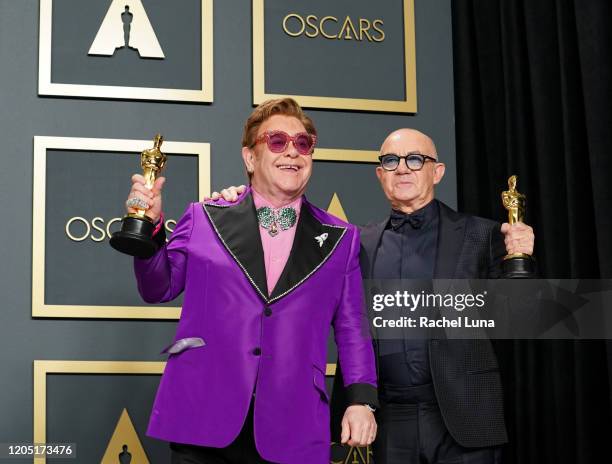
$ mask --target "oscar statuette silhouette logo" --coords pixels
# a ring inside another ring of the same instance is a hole
[[[140,58],[154,58],[163,59],[165,56],[141,0],[113,0],[91,46],[88,53],[90,55],[113,56],[118,49],[130,49],[138,51]]]
[[[124,407],[118,421],[100,464],[149,464],[149,461],[140,441],[137,433],[126,409]]]
[[[334,193],[327,209],[327,212],[346,222],[349,222],[346,215],[337,193]]]
[[[352,447],[333,442],[331,448],[331,455],[330,464],[373,464],[373,452],[371,446],[363,447]]]

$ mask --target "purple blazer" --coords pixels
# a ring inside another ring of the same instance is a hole
[[[157,393],[147,432],[149,436],[169,441],[212,447],[227,447],[240,432],[254,394],[254,425],[256,446],[262,458],[273,462],[327,464],[330,458],[329,401],[325,379],[328,334],[333,326],[344,378],[352,403],[376,403],[376,378],[373,351],[366,320],[359,262],[359,234],[355,227],[343,222],[304,200],[292,249],[285,268],[272,294],[268,296],[261,240],[252,197],[248,189],[236,203],[214,202],[191,204],[178,223],[168,243],[149,260],[135,259],[135,270],[139,291],[145,302],[156,303],[172,300],[184,291],[184,304],[174,343]]]

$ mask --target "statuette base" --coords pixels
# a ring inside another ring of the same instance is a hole
[[[135,215],[128,215],[123,218],[122,223],[121,230],[113,233],[109,244],[115,249],[123,253],[140,258],[149,258],[155,254],[159,248],[159,245],[152,237],[155,226],[151,220],[147,217],[139,217]]]
[[[533,278],[535,274],[535,260],[529,255],[521,253],[517,253],[515,254],[506,256],[502,264],[502,278]]]

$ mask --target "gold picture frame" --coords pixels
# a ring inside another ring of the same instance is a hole
[[[138,153],[152,144],[149,140],[110,139],[34,136],[33,203],[32,226],[32,317],[65,318],[155,319],[174,320],[179,318],[181,309],[177,307],[137,306],[52,305],[46,304],[44,299],[45,289],[45,233],[46,189],[46,166],[48,150],[97,151],[128,153]],[[192,154],[198,157],[198,193],[199,199],[210,194],[210,143],[164,141],[164,152],[170,154]]]
[[[46,418],[47,394],[46,390],[48,374],[93,374],[122,375],[161,375],[165,367],[165,362],[143,361],[71,361],[49,360],[34,360],[33,389],[34,394],[33,403],[33,443],[46,443]],[[33,464],[46,464],[46,457],[34,457]]]
[[[403,0],[404,40],[405,100],[387,100],[318,96],[270,94],[265,92],[265,51],[264,34],[265,28],[264,0],[252,0],[253,18],[252,32],[253,48],[252,54],[253,66],[253,104],[257,105],[268,99],[274,98],[293,97],[302,107],[315,108],[349,110],[358,110],[380,112],[417,113],[416,57],[414,0]]]
[[[313,161],[320,161],[342,162],[363,163],[379,163],[378,157],[380,153],[374,150],[335,149],[323,148],[316,148],[313,153]]]
[[[213,102],[214,87],[213,76],[213,0],[201,0],[201,89],[180,89],[136,87],[105,85],[90,85],[55,83],[51,81],[52,31],[53,24],[52,12],[54,0],[40,0],[39,37],[39,69],[38,94],[42,96],[83,97],[113,99],[193,102],[208,103]]]
[[[33,371],[33,443],[46,443],[46,436],[47,374],[76,374],[139,375],[162,375],[166,362],[144,361],[76,361],[54,360],[34,360]],[[326,367],[326,376],[335,376],[336,364],[328,363]],[[35,457],[33,463],[38,464],[46,464],[46,457]]]

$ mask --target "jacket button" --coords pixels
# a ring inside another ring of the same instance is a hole
[[[261,354],[261,349],[258,347],[257,347],[253,350],[253,354],[256,356],[260,356]]]
[[[264,315],[268,317],[272,315],[272,309],[268,307],[267,306],[264,310]]]

